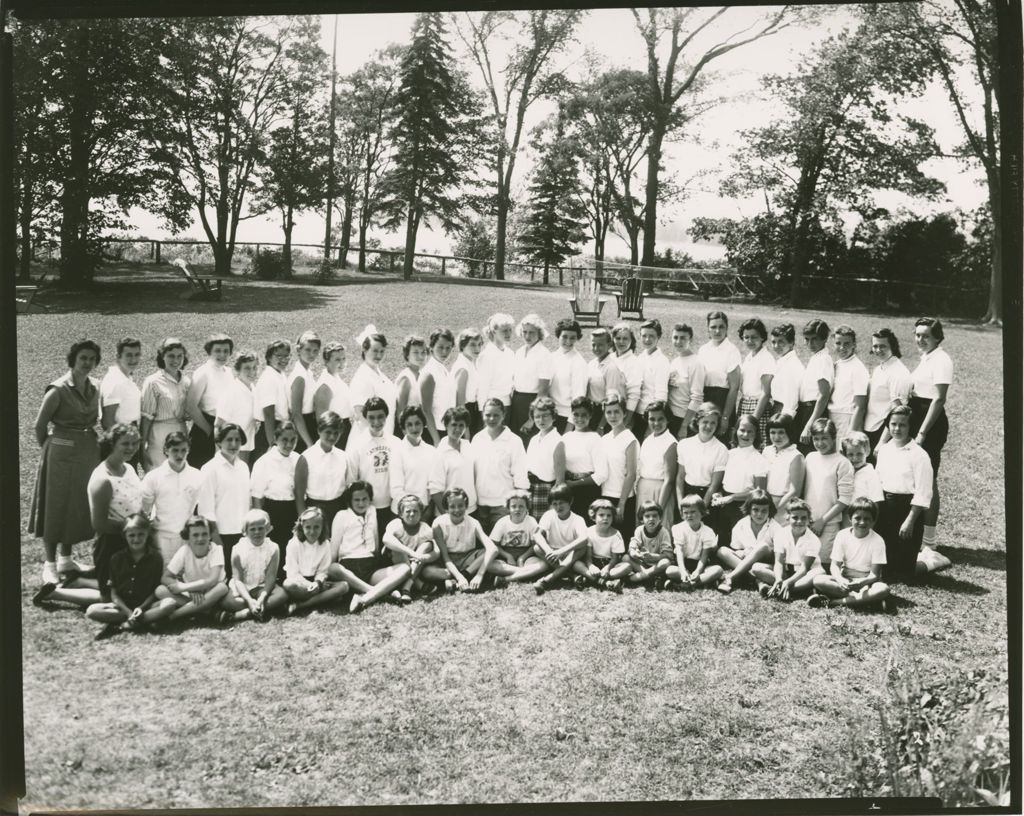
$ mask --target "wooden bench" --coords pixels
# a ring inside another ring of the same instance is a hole
[[[598,326],[600,322],[600,316],[607,299],[600,296],[601,284],[592,277],[581,276],[574,279],[573,284],[573,295],[569,300],[574,318],[581,326]]]
[[[184,259],[173,259],[172,264],[180,269],[182,274],[189,284],[190,292],[185,296],[191,300],[222,300],[222,283],[223,277],[218,275],[203,275],[197,274]]]
[[[16,313],[29,313],[36,297],[41,292],[48,288],[45,281],[48,271],[44,271],[42,275],[31,284],[16,284]],[[43,304],[36,303],[35,305],[45,308]]]

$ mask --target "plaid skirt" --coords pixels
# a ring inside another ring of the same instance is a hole
[[[760,399],[759,397],[750,397],[742,396],[739,402],[738,415],[747,414],[753,414]],[[758,422],[759,430],[759,438],[756,443],[756,447],[759,451],[763,449],[767,436],[768,410],[762,416]]]
[[[532,516],[537,520],[550,506],[550,496],[551,490],[555,483],[541,480],[532,473],[528,473],[530,485],[530,511]]]

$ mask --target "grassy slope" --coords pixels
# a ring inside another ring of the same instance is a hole
[[[526,587],[368,611],[357,618],[331,614],[222,631],[199,628],[173,635],[91,642],[94,627],[74,612],[37,610],[28,603],[42,557],[39,543],[22,532],[27,802],[62,807],[226,806],[586,799],[610,800],[830,795],[842,759],[837,738],[851,717],[873,723],[872,704],[880,694],[888,660],[919,656],[926,667],[1006,665],[1006,608],[1003,512],[1001,334],[966,326],[949,326],[945,345],[959,366],[948,406],[954,424],[944,457],[942,483],[947,497],[940,537],[957,566],[925,587],[906,590],[899,618],[764,603],[751,593],[676,595],[555,592],[538,599]],[[114,291],[85,296],[50,295],[51,313],[18,317],[22,504],[27,513],[37,458],[31,427],[43,384],[62,372],[62,357],[71,339],[88,333],[112,356],[114,340],[126,332],[142,337],[147,358],[166,333],[181,336],[198,364],[204,335],[220,328],[256,350],[278,335],[293,338],[308,326],[349,344],[348,377],[359,359],[352,338],[370,319],[393,340],[385,366],[393,376],[400,367],[399,341],[408,332],[478,324],[493,311],[539,312],[550,325],[568,312],[564,292],[426,284],[370,284],[323,289],[233,283],[224,304],[186,304],[177,285],[123,283]],[[830,325],[849,321],[862,338],[862,358],[871,329],[891,324],[904,342],[906,363],[916,365],[910,320],[823,313]],[[648,316],[693,324],[701,338],[707,303],[658,299],[648,301]],[[806,322],[811,313],[726,305],[734,323],[756,313],[768,322]],[[984,437],[966,441],[965,417],[983,417]]]

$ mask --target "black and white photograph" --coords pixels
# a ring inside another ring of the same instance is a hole
[[[892,813],[1021,806],[1019,737],[1020,533],[1021,3],[1004,0],[904,0],[890,3],[587,8],[426,7],[371,13],[300,8],[128,10],[47,13],[17,1],[0,10],[2,249],[8,342],[4,519],[19,526],[20,555],[5,547],[12,663],[22,668],[4,679],[17,779],[4,804],[11,812],[355,806],[677,803],[678,808],[786,800]]]

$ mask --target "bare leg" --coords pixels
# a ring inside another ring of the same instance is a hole
[[[49,601],[60,601],[77,605],[77,606],[86,607],[104,603],[103,599],[98,589],[92,588],[71,588],[59,586],[50,593],[45,599]]]
[[[85,616],[91,620],[106,624],[124,623],[127,619],[127,617],[113,602],[101,602],[90,605],[85,611]]]
[[[544,574],[549,571],[549,565],[544,559],[531,555],[527,559],[522,566],[515,569],[512,575],[508,576],[510,581],[522,582],[532,580]],[[577,562],[570,561],[570,562],[564,566],[568,567]]]
[[[723,570],[721,566],[717,565],[713,565],[706,568],[699,576],[696,582],[698,586],[706,587],[716,583],[720,580],[723,574]]]
[[[339,563],[335,562],[328,567],[327,576],[330,581],[345,581],[354,591],[357,590],[361,593],[365,593],[372,590],[372,584],[365,582],[348,569]]]
[[[408,564],[400,564],[378,571],[373,576],[374,582],[370,590],[361,594],[353,593],[350,605],[350,611],[355,611],[361,607],[367,606],[386,596],[399,587],[403,585],[409,576],[410,570]]]

